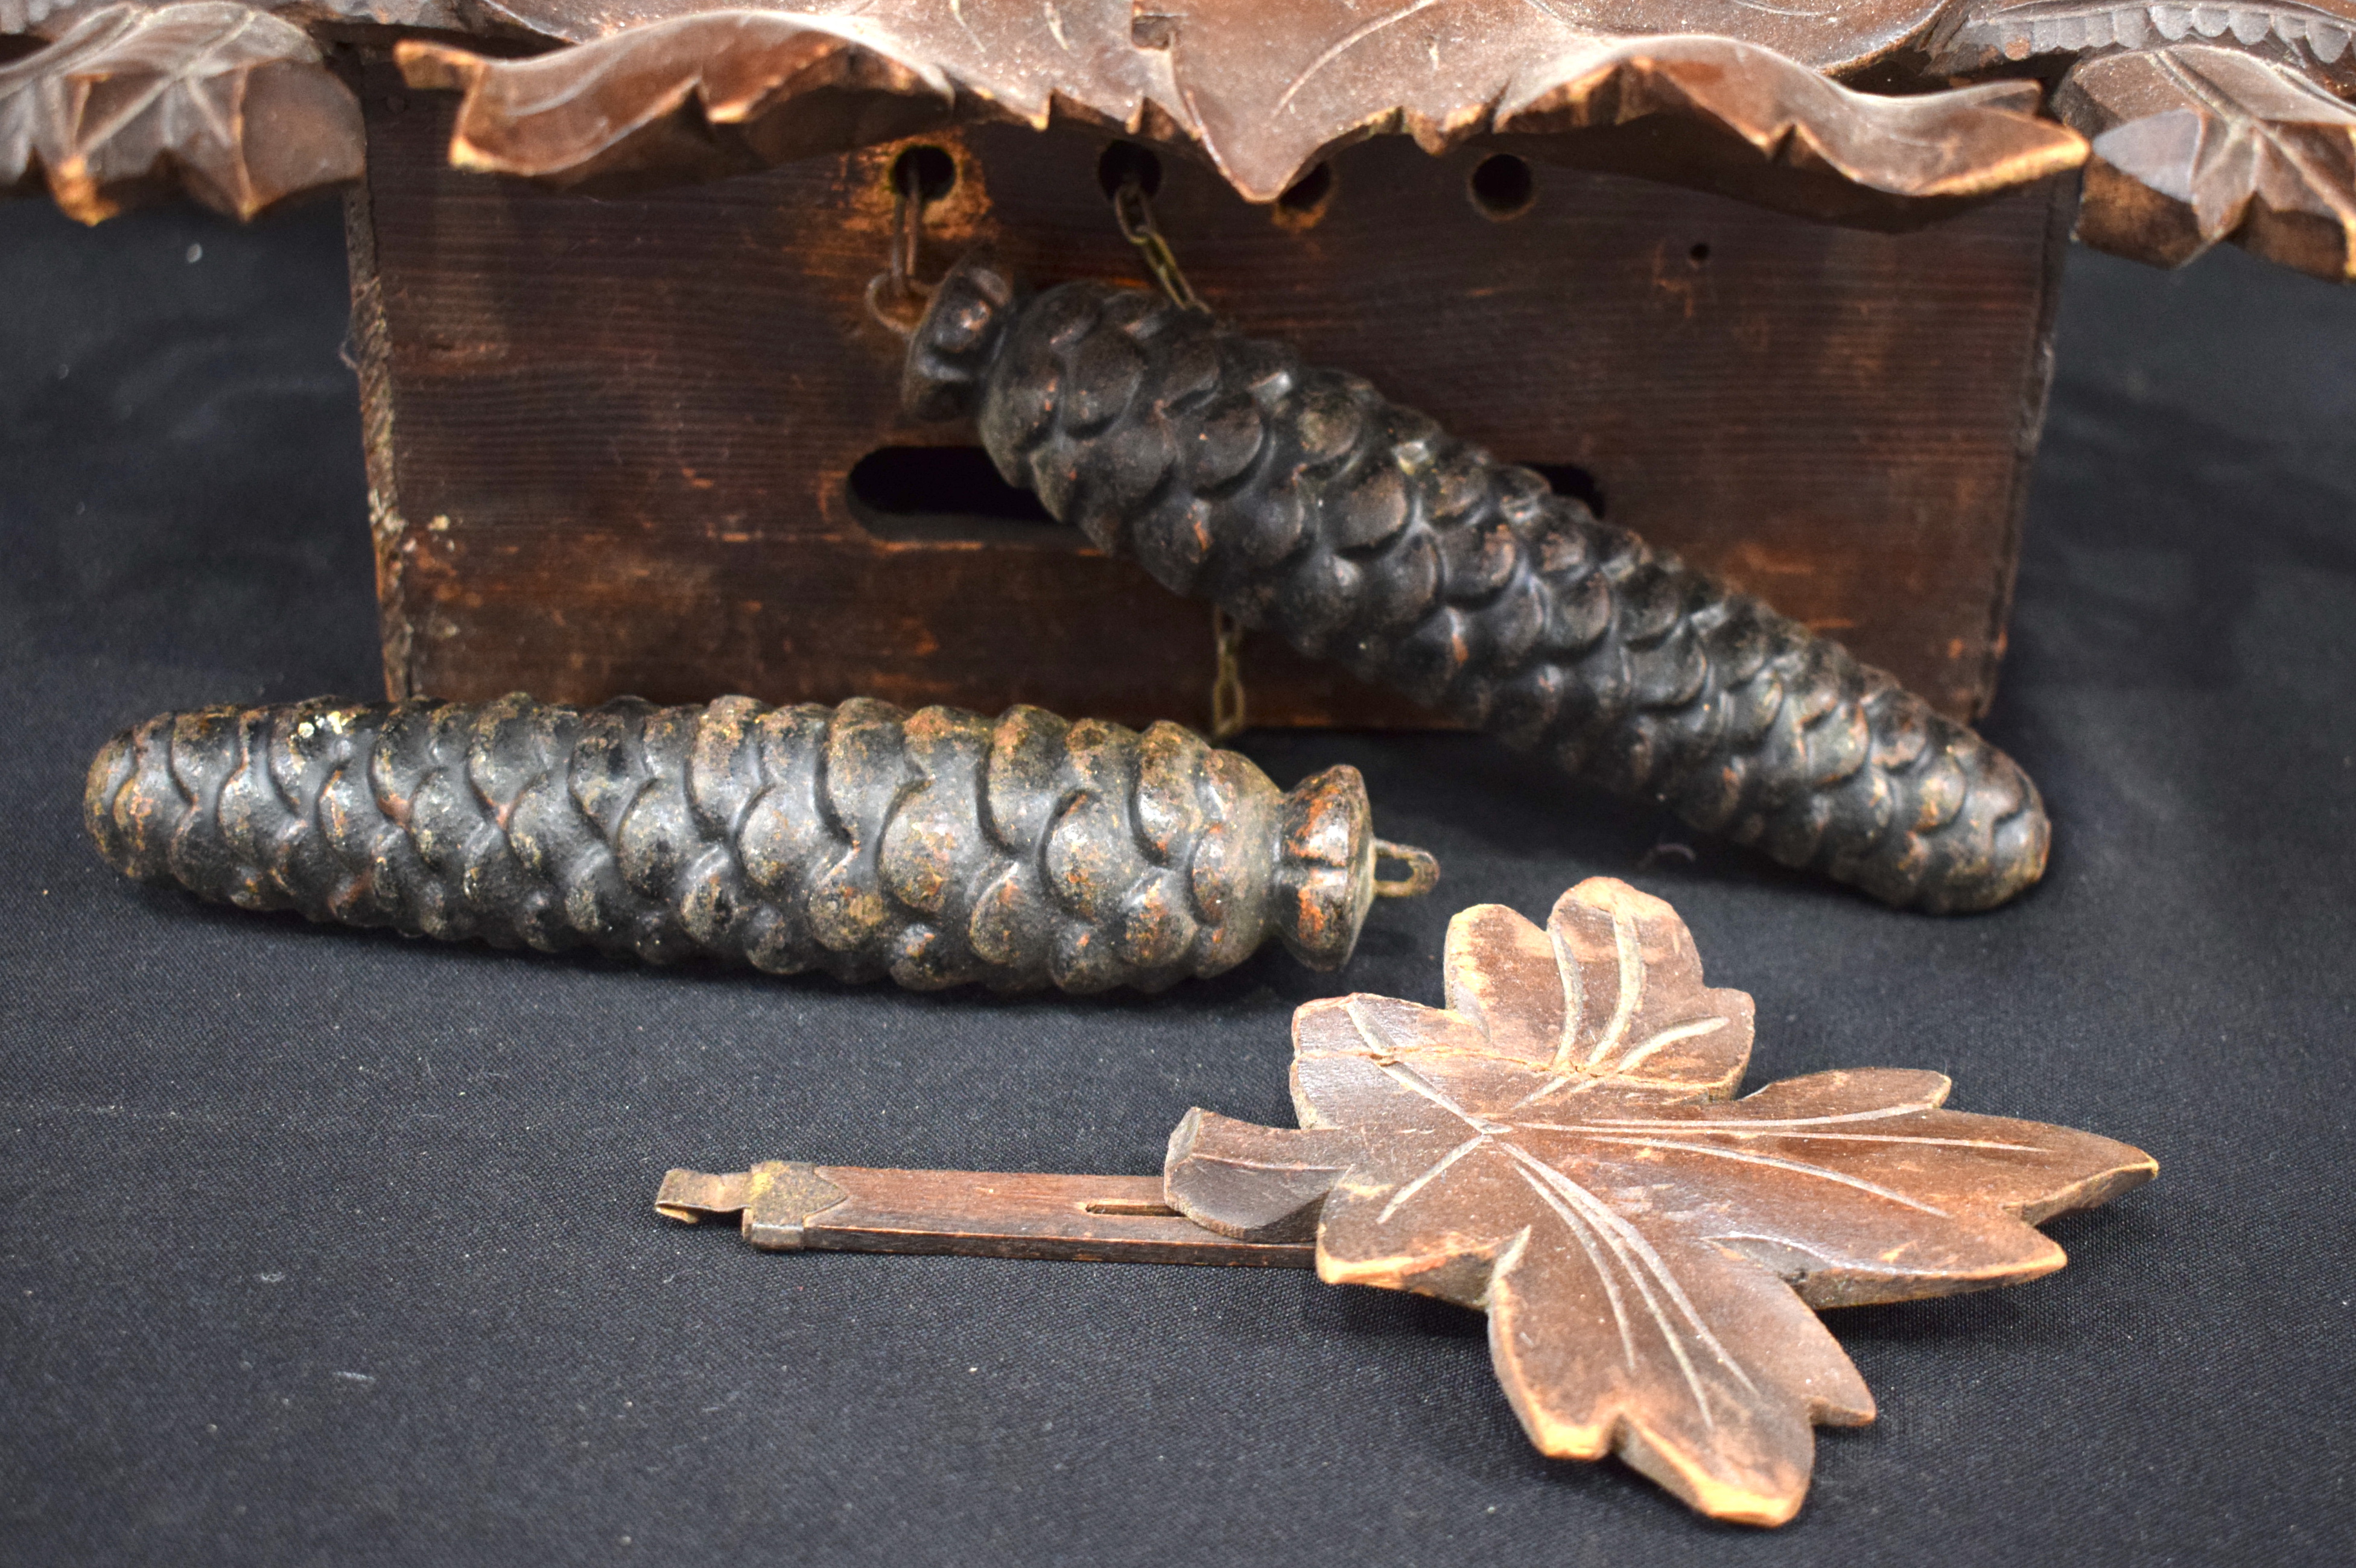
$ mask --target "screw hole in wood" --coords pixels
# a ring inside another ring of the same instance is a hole
[[[1112,198],[1133,174],[1141,191],[1149,198],[1158,195],[1162,181],[1162,165],[1158,156],[1149,149],[1132,142],[1117,141],[1108,145],[1098,161],[1097,172],[1098,183],[1107,198]]]
[[[1558,495],[1575,499],[1585,505],[1591,514],[1600,519],[1605,514],[1605,497],[1600,483],[1591,472],[1577,465],[1543,462],[1520,462],[1515,465],[1537,473]]]
[[[1476,209],[1492,220],[1504,220],[1518,217],[1528,211],[1536,201],[1535,176],[1526,160],[1508,153],[1488,156],[1476,166],[1468,179],[1468,192]]]
[[[905,149],[893,163],[890,177],[894,191],[912,192],[927,206],[948,195],[956,186],[958,176],[957,161],[948,151],[937,145],[920,145]]]
[[[1280,227],[1296,231],[1307,229],[1322,220],[1331,207],[1336,188],[1336,177],[1330,162],[1320,162],[1280,194],[1272,207],[1272,216]]]

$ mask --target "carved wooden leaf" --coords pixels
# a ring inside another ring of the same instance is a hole
[[[362,167],[363,138],[358,103],[326,69],[316,48],[299,28],[253,8],[221,0],[152,8],[120,4],[90,14],[53,43],[0,69],[0,189],[44,178],[59,207],[86,223],[107,218],[142,189],[174,182],[216,209],[246,219],[299,192],[355,178]]]
[[[497,60],[460,48],[412,39],[399,44],[396,57],[411,86],[463,90],[450,154],[455,166],[543,178],[561,185],[640,168],[697,176],[917,133],[948,119],[956,98],[949,79],[936,67],[902,64],[860,21],[815,23],[755,12],[723,12],[647,25],[605,40],[524,59]],[[701,125],[743,127],[754,121],[747,136],[731,145],[701,133]],[[793,115],[767,113],[782,102],[798,106]]]
[[[1173,1136],[1168,1199],[1199,1223],[1231,1233],[1280,1238],[1315,1214],[1323,1279],[1414,1291],[1486,1309],[1496,1373],[1532,1440],[1548,1455],[1593,1459],[1613,1452],[1700,1510],[1749,1523],[1780,1524],[1801,1506],[1813,1464],[1812,1424],[1869,1422],[1872,1397],[1813,1308],[1926,1296],[2022,1282],[2062,1267],[2062,1251],[2032,1225],[2059,1212],[2097,1204],[2156,1174],[2151,1158],[2128,1145],[2064,1128],[1941,1110],[1948,1081],[1933,1072],[1868,1069],[1788,1079],[1732,1101],[1751,1042],[1751,1004],[1744,993],[1706,988],[1690,935],[1670,907],[1616,881],[1595,878],[1566,894],[1544,930],[1497,905],[1461,912],[1447,939],[1445,1010],[1367,994],[1308,1004],[1295,1016],[1294,1095],[1301,1130],[1268,1129],[1195,1111]]]
[[[1767,159],[1835,173],[1854,186],[1908,198],[1958,198],[1982,195],[2075,168],[2087,156],[2082,138],[2038,114],[2042,91],[2032,81],[1997,81],[1926,94],[1893,97],[1856,91],[1777,56],[1717,38],[1629,39],[1558,63],[1560,78],[1526,99],[1502,100],[1495,114],[1498,129],[1513,132],[1547,132],[1626,123],[1658,113],[1672,113],[1730,132]]]
[[[2180,45],[2095,57],[2076,66],[2057,96],[2057,109],[2092,136],[2094,148],[2078,232],[2089,244],[2165,264],[2179,264],[2228,237],[2275,261],[2327,277],[2356,279],[2356,109],[2286,64],[2237,49],[2206,45]]]
[[[1998,0],[1957,8],[1934,29],[1931,48],[1935,68],[1954,72],[2054,54],[2074,54],[2115,47],[2132,48],[2188,39],[2230,39],[2248,48],[2272,41],[2327,66],[2342,59],[2356,31],[2356,4],[2349,0],[2234,0],[2229,4],[2117,3],[2114,0]]]
[[[1741,38],[1607,36],[1676,23],[1666,0],[1647,0],[1634,11],[1562,0],[1302,0],[1281,6],[1215,0],[1133,11],[1126,0],[895,0],[803,11],[691,9],[659,0],[651,5],[597,12],[596,26],[620,28],[553,56],[496,61],[435,44],[405,43],[402,59],[414,84],[465,88],[453,156],[465,166],[558,178],[650,161],[647,148],[694,138],[665,126],[685,113],[782,148],[841,145],[881,93],[915,93],[965,113],[1004,113],[1043,126],[1056,113],[1116,129],[1193,137],[1245,196],[1269,201],[1332,147],[1379,131],[1405,131],[1435,152],[1492,129],[1545,132],[1672,113],[1740,138],[1763,156],[1810,161],[1863,187],[1903,196],[1974,194],[2076,166],[2084,145],[2072,131],[2035,116],[2036,90],[2018,83],[1895,98],[1848,91],[1819,74],[1921,31],[1937,9],[1923,0],[1882,0],[1825,13],[1734,6],[1720,19]],[[519,0],[522,19],[549,29],[577,12],[552,0]]]
[[[1401,130],[1435,153],[1528,112],[1571,110],[1628,74],[1637,79],[1621,120],[1662,109],[1712,111],[1734,100],[1783,99],[1772,114],[1805,118],[1842,97],[1819,73],[1868,59],[1926,26],[1938,11],[1937,0],[1864,0],[1824,9],[1728,5],[1697,28],[1691,6],[1666,0],[1322,0],[1280,6],[1226,0],[1157,3],[1185,117],[1216,164],[1248,198],[1269,200],[1329,148],[1369,133]],[[1991,129],[1974,102],[1947,102],[1947,133],[1970,148]],[[1893,101],[1852,94],[1845,111],[1868,117]],[[1651,97],[1643,90],[1648,74],[1677,78],[1676,91]],[[1760,119],[1757,108],[1717,117],[1730,124]],[[1866,164],[1868,184],[1881,169]]]

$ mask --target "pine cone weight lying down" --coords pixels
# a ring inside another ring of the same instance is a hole
[[[1673,809],[1687,822],[1904,907],[1942,913],[1994,908],[2038,880],[2051,833],[2039,792],[2013,760],[1838,646],[1604,523],[1528,470],[1501,465],[1367,385],[1140,290],[1079,282],[1028,295],[985,256],[962,262],[941,285],[910,344],[902,393],[918,419],[972,418],[999,470],[1109,553],[1133,558],[1167,588],[1219,604],[1244,622],[1553,759],[1570,774]]]
[[[909,714],[877,701],[770,709],[743,696],[669,709],[626,698],[583,712],[516,695],[486,704],[315,703],[166,714],[117,736],[93,760],[86,785],[85,821],[105,860],[126,875],[257,909],[295,908],[314,919],[551,950],[587,945],[661,963],[689,955],[927,989],[979,981],[999,990],[1147,988],[1228,970],[1272,934],[1312,968],[1334,969],[1348,959],[1376,887],[1368,798],[1356,770],[1336,766],[1282,793],[1249,761],[1167,723],[1137,732],[1018,706],[996,720],[941,706]]]

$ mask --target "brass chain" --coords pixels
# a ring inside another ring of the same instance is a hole
[[[1224,741],[1241,732],[1248,725],[1248,703],[1241,676],[1239,654],[1244,632],[1242,623],[1215,605],[1212,611],[1212,631],[1215,654],[1215,671],[1211,697],[1213,739]]]
[[[1137,171],[1127,172],[1112,195],[1113,212],[1123,237],[1137,250],[1148,272],[1165,295],[1182,309],[1208,315],[1208,309],[1189,283],[1166,237],[1160,231],[1150,198]],[[1215,664],[1211,696],[1211,737],[1221,742],[1241,732],[1248,725],[1248,703],[1241,673],[1240,652],[1245,628],[1222,608],[1213,607],[1212,628]]]
[[[1123,177],[1112,198],[1116,220],[1125,239],[1137,249],[1151,275],[1171,300],[1183,309],[1208,315],[1208,310],[1186,279],[1169,243],[1159,230],[1149,196],[1137,171],[1131,170]]]

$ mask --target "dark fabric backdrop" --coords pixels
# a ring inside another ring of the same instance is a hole
[[[1472,738],[1258,734],[1246,746],[1282,783],[1341,759],[1365,770],[1386,834],[1431,846],[1449,868],[1440,897],[1379,908],[1348,971],[1320,979],[1274,955],[1158,999],[999,1001],[515,956],[257,918],[130,886],[100,865],[78,823],[83,766],[116,727],[172,706],[377,692],[374,615],[337,217],[318,207],[243,231],[186,210],[148,211],[87,232],[24,202],[0,210],[0,1557],[15,1563],[2332,1563],[2356,1555],[2350,1180],[2356,849],[2356,296],[2222,253],[2177,276],[2073,254],[2004,693],[1987,728],[2041,780],[2060,829],[2050,878],[2000,914],[1946,921],[1895,914],[1590,796]],[[1621,874],[1678,905],[1716,980],[1758,997],[1752,1081],[1846,1065],[1932,1067],[1955,1078],[1957,1106],[2086,1126],[2150,1148],[2164,1176],[2110,1208],[2055,1224],[2072,1265],[2025,1289],[1833,1316],[1882,1406],[1877,1426],[1822,1435],[1814,1498],[1780,1532],[1711,1525],[1621,1468],[1538,1459],[1496,1391],[1475,1315],[1290,1273],[753,1252],[724,1229],[669,1227],[648,1206],[667,1165],[739,1169],[747,1159],[1148,1172],[1188,1105],[1282,1121],[1290,1009],[1346,988],[1438,1001],[1440,937],[1454,908],[1497,899],[1533,914],[1590,874]]]

